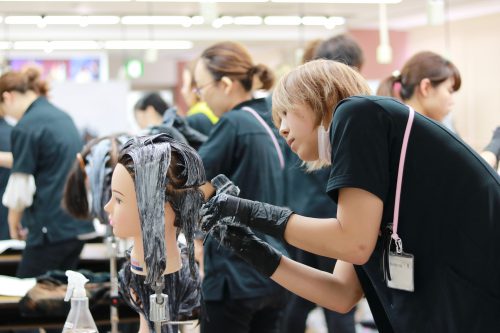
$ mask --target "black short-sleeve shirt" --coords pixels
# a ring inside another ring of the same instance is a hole
[[[269,134],[259,121],[249,112],[241,109],[246,106],[251,108],[259,114],[268,123],[270,118],[268,108],[264,99],[254,99],[238,105],[232,110],[222,116],[212,130],[208,139],[199,150],[206,172],[208,180],[219,174],[224,174],[240,188],[240,197],[279,205],[283,204],[283,173],[280,165],[277,151]],[[219,300],[223,299],[224,285],[228,286],[229,298],[236,299],[264,296],[277,291],[278,286],[271,280],[263,276],[230,251],[221,246],[210,236],[204,245],[204,254],[205,276],[203,282],[203,296],[205,300]],[[260,237],[279,249],[285,251],[283,245],[268,235],[257,233]]]
[[[374,309],[375,319],[383,323],[383,312],[395,332],[486,332],[499,330],[500,296],[500,177],[471,148],[443,126],[417,113],[409,139],[403,178],[398,231],[405,251],[415,256],[415,289],[413,293],[388,288],[383,280],[381,265],[383,246],[380,236],[370,260],[356,271],[363,270],[361,280],[368,299],[379,303],[382,308]],[[361,188],[378,196],[384,203],[382,229],[392,222],[397,174],[403,136],[409,114],[408,107],[390,98],[370,96],[355,96],[342,101],[335,110],[331,128],[332,164],[327,190],[333,199],[337,201],[339,189],[348,187]],[[386,332],[392,331],[386,325]]]
[[[0,152],[10,152],[11,150],[10,138],[12,129],[12,126],[7,123],[4,118],[0,118]],[[0,202],[0,239],[10,239],[8,223],[7,221],[8,209]],[[0,167],[0,201],[5,191],[10,173],[10,170],[6,168]]]
[[[214,125],[211,121],[205,114],[201,113],[197,113],[186,117],[186,119],[189,125],[190,126],[198,131],[203,134],[208,136]]]
[[[38,97],[29,107],[12,131],[11,138],[14,162],[11,172],[29,174],[34,176],[36,190],[32,205],[24,210],[22,223],[28,230],[27,247],[42,244],[45,233],[48,242],[56,242],[75,238],[80,234],[92,231],[93,227],[91,223],[77,220],[69,216],[61,207],[62,194],[68,173],[75,160],[76,154],[82,149],[82,143],[78,132],[71,118],[65,113],[54,106],[45,97]]]

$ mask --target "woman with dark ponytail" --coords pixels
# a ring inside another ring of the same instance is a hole
[[[31,68],[22,72],[8,72],[0,77],[0,104],[5,114],[19,121],[12,131],[11,140],[13,161],[11,173],[3,199],[3,204],[9,208],[8,223],[11,238],[19,239],[26,238],[26,246],[17,273],[18,277],[26,278],[41,275],[47,271],[56,269],[63,270],[76,268],[84,243],[79,237],[94,230],[92,224],[76,220],[68,215],[60,206],[65,182],[75,156],[80,151],[82,144],[79,134],[70,116],[56,107],[47,100],[48,86],[41,78],[37,70]]]
[[[269,90],[274,83],[274,75],[266,65],[254,64],[247,50],[239,44],[231,42],[221,42],[204,50],[195,68],[195,78],[198,94],[220,119],[212,130],[208,139],[199,150],[206,171],[207,179],[211,179],[219,174],[224,174],[240,188],[240,196],[277,204],[283,204],[284,195],[283,182],[283,155],[277,139],[278,133],[272,124],[270,111],[265,99],[253,99],[253,92],[260,89]],[[221,246],[212,236],[208,236],[204,246],[204,277],[202,289],[206,307],[206,314],[201,323],[201,333],[222,332],[242,333],[251,332],[267,333],[279,331],[279,325],[285,303],[283,290],[273,282],[266,278],[235,255]],[[268,241],[284,250],[278,241],[268,236],[262,235]]]

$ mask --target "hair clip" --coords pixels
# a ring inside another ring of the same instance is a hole
[[[85,163],[83,158],[81,154],[82,153],[78,153],[77,152],[76,157],[79,162],[79,165],[82,172],[85,174]]]

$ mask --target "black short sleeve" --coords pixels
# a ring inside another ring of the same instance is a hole
[[[215,126],[210,134],[209,139],[199,148],[199,154],[201,157],[205,168],[207,179],[211,179],[217,175],[222,173],[228,175],[230,174],[231,168],[231,162],[234,155],[235,143],[237,139],[236,129],[229,119],[222,117]]]
[[[13,159],[14,159],[13,166],[11,172],[14,173],[16,172],[29,174],[34,175],[36,169],[36,165],[38,150],[37,140],[33,131],[28,131],[22,128],[17,128],[17,127],[13,129],[11,139]]]
[[[338,105],[333,117],[330,138],[332,146],[332,164],[331,171],[327,186],[327,192],[334,201],[338,202],[338,190],[347,187],[359,188],[372,193],[384,201],[388,192],[389,182],[389,140],[390,120],[388,115],[380,106],[369,99],[361,97],[353,97],[343,101]]]

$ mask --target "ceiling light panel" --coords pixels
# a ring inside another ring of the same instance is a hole
[[[267,25],[282,25],[286,26],[291,25],[291,26],[296,25],[300,25],[302,21],[301,22],[301,17],[297,16],[268,16],[264,18],[264,23]]]
[[[161,40],[150,41],[148,40],[117,40],[113,41],[108,41],[104,42],[104,47],[107,49],[113,49],[117,50],[124,49],[132,50],[159,49],[190,49],[193,47],[193,43],[190,41],[183,41]]]
[[[191,17],[187,16],[125,16],[121,18],[121,23],[127,25],[179,25],[188,26],[192,24]]]

